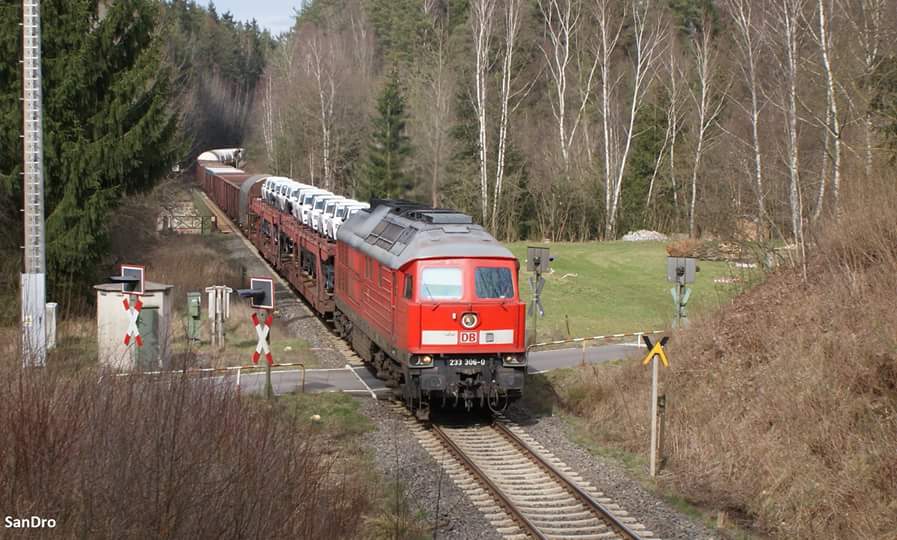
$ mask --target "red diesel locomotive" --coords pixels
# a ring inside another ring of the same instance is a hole
[[[315,232],[258,195],[251,200],[243,231],[266,259],[279,271],[323,318],[332,320],[334,328],[389,386],[399,389],[409,407],[423,416],[432,404],[500,409],[522,394],[526,369],[525,328],[525,304],[520,301],[518,284],[519,260],[466,214],[405,201],[372,200],[370,208],[357,212],[338,228],[335,241]],[[214,182],[226,180],[211,174],[203,187],[217,204]],[[215,164],[202,160],[197,167],[206,168]],[[243,225],[239,215],[230,217]]]
[[[373,200],[370,210],[357,213],[339,229],[337,240],[334,326],[390,385],[400,386],[411,409],[426,407],[434,398],[470,407],[477,403],[496,409],[522,392],[526,363],[524,339],[525,307],[518,298],[518,260],[469,216],[450,210],[436,209],[408,202]]]

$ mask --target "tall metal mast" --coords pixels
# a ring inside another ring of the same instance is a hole
[[[43,154],[40,0],[23,0],[23,42],[24,162],[24,273],[21,280],[22,331],[23,365],[27,367],[43,367],[46,360],[46,330],[45,326],[46,280]]]

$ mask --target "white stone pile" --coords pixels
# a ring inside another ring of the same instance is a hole
[[[667,241],[668,237],[661,233],[655,231],[645,230],[637,230],[639,231],[630,232],[623,236],[621,240],[630,242],[641,241]]]

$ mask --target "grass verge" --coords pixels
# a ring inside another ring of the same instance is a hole
[[[744,528],[745,520],[721,515],[719,509],[713,506],[702,505],[690,500],[663,481],[655,481],[648,475],[647,434],[642,434],[644,449],[632,449],[621,446],[621,441],[613,432],[593,423],[583,412],[591,398],[591,378],[601,376],[609,370],[619,370],[625,365],[624,360],[593,366],[560,369],[527,376],[526,391],[521,403],[529,413],[538,416],[557,416],[563,421],[564,431],[568,439],[586,450],[592,455],[617,465],[646,489],[662,499],[681,513],[732,540],[755,540],[763,537]],[[625,409],[625,401],[634,399],[632,395],[617,394],[613,397],[609,395],[604,398],[619,400]],[[623,420],[623,424],[635,425],[630,421]]]
[[[665,328],[674,317],[674,306],[666,276],[667,253],[663,242],[615,242],[554,243],[547,245],[555,259],[550,274],[544,275],[546,281],[541,300],[547,315],[538,321],[539,340],[566,338],[568,333],[574,337]],[[700,268],[688,308],[689,317],[715,310],[762,277],[758,270],[736,268],[728,263],[700,261]],[[518,257],[524,270],[521,274],[521,298],[528,302],[532,293],[525,267],[526,246],[532,243],[518,242],[507,246]],[[713,281],[718,278],[725,278],[732,283],[718,284]]]

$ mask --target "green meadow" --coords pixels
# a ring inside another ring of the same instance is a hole
[[[550,248],[554,260],[550,273],[543,275],[546,282],[541,296],[546,316],[538,320],[538,341],[564,338],[569,336],[580,337],[657,329],[669,326],[675,313],[673,301],[670,290],[673,285],[666,280],[667,255],[664,242],[615,242],[560,243],[542,244],[531,242],[512,243],[507,246],[521,261],[521,297],[529,304],[533,292],[529,282],[530,273],[525,270],[526,249],[528,245]],[[689,318],[726,305],[729,299],[757,279],[758,270],[738,269],[728,263],[699,261],[699,270],[687,308]],[[715,278],[735,278],[737,282],[730,284],[714,283]],[[530,330],[533,326],[532,318],[526,322]]]

